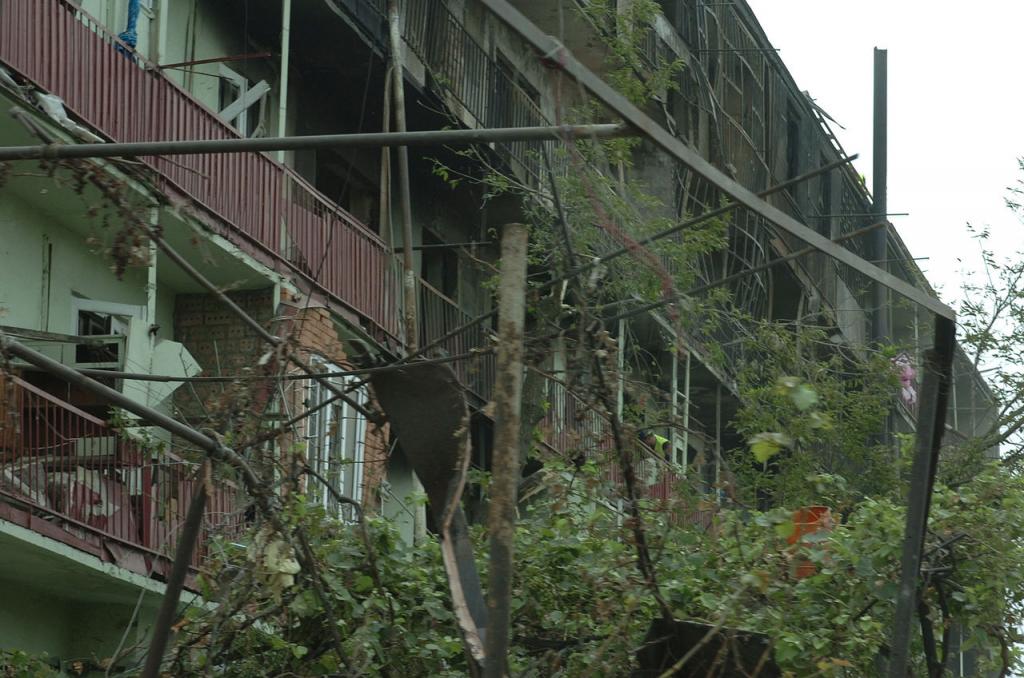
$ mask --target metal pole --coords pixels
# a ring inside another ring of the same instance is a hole
[[[691,367],[691,352],[687,350],[686,357],[684,381],[684,394],[685,400],[683,416],[683,448],[682,455],[683,477],[686,477],[688,472],[688,445],[690,421],[690,389]]]
[[[887,211],[887,50],[875,48],[874,53],[873,166],[872,187],[873,209],[883,222]],[[872,335],[876,342],[883,343],[890,339],[888,291],[880,281],[875,281],[874,288],[873,331]],[[886,261],[888,257],[887,250],[888,228],[883,228],[874,233],[872,238],[873,246],[872,250],[876,264],[884,270],[889,270]]]
[[[408,148],[400,144],[397,148],[400,210],[402,215],[403,253],[403,310],[405,325],[405,343],[407,351],[415,351],[418,343],[417,300],[417,291],[415,265],[413,254],[411,198],[409,173]],[[400,28],[399,0],[389,0],[388,9],[392,63],[392,77],[395,131],[400,134],[407,132],[404,90],[404,69]]]
[[[199,535],[207,497],[204,482],[197,482],[195,492],[190,504],[182,532],[179,536],[172,569],[168,578],[164,594],[155,624],[142,674],[142,678],[155,678],[160,675],[160,668],[169,639],[171,626],[176,616],[181,592],[185,582],[195,545]]]
[[[379,198],[379,220],[381,232],[388,252],[393,250],[395,240],[393,230],[391,210],[391,175],[390,164],[391,156],[389,148],[383,146],[380,150],[380,172],[379,183],[380,187]],[[382,108],[382,133],[390,133],[391,103],[391,83],[392,71],[389,67],[385,74],[383,101]],[[388,275],[390,276],[394,270],[394,259],[388,256]]]
[[[955,341],[955,324],[952,320],[936,316],[934,346],[925,353],[924,371],[918,415],[914,457],[911,474],[901,566],[901,577],[893,626],[889,673],[890,678],[906,678],[913,623],[913,615],[917,605],[920,564],[932,492],[945,425]]]
[[[522,399],[526,272],[528,228],[525,224],[512,223],[505,226],[502,233],[501,274],[499,293],[499,338],[496,369],[495,406],[495,437],[488,521],[490,540],[487,605],[488,609],[484,665],[484,678],[500,678],[506,674],[509,637],[513,568],[517,486],[521,475],[519,441]]]
[[[286,125],[287,121],[287,115],[289,76],[290,50],[291,10],[292,0],[282,0],[282,16],[280,74],[278,115],[277,137],[285,137],[287,133]],[[277,162],[285,163],[285,150],[277,150]]]
[[[54,144],[25,146],[0,147],[0,161],[23,160],[70,159],[211,154],[243,152],[263,152],[331,148],[341,148],[469,144],[511,141],[538,141],[556,139],[598,138],[605,139],[638,135],[625,126],[617,124],[589,124],[581,125],[442,130],[381,132],[280,137],[138,142],[130,143]]]
[[[669,430],[669,437],[670,453],[669,460],[673,463],[677,461],[676,451],[677,429],[676,422],[678,414],[678,397],[679,393],[678,376],[679,358],[678,351],[673,350],[671,356],[671,384],[670,407],[670,420],[672,423]],[[676,342],[677,347],[682,342]]]
[[[5,335],[0,335],[0,349],[68,382],[97,395],[115,405],[137,415],[145,421],[162,428],[210,453],[220,455],[223,449],[215,440],[170,417],[138,403],[119,392],[91,379],[71,368],[29,348]]]
[[[722,414],[722,392],[721,383],[716,383],[715,425],[715,441],[714,478],[712,490],[714,492],[716,504],[720,501],[720,497],[717,485],[719,481],[721,452]]]
[[[626,335],[626,324],[624,319],[618,319],[618,341],[617,370],[618,374],[616,398],[616,416],[621,420],[623,416],[625,390],[624,386],[625,378],[625,358],[627,338]]]

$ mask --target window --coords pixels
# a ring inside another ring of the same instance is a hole
[[[109,363],[114,369],[123,364],[123,351],[134,320],[139,324],[146,315],[146,307],[87,299],[79,296],[71,296],[71,321],[73,330],[78,336],[115,337],[125,337],[125,339],[101,343],[80,343],[75,346],[75,362],[80,363],[87,363],[94,367]]]
[[[366,419],[345,401],[337,400],[311,414],[307,423],[307,462],[310,468],[325,480],[338,494],[356,501],[362,501],[362,490]],[[356,519],[352,505],[340,503],[319,478],[309,477],[309,496],[316,503],[324,507],[329,514],[348,521]],[[306,408],[313,408],[330,400],[334,394],[320,382],[311,382],[307,387]],[[368,394],[364,386],[349,392],[350,397],[360,404],[368,402]],[[350,387],[352,379],[336,378],[331,381],[337,388],[344,389]],[[339,371],[338,366],[320,361],[316,368],[323,371]]]
[[[270,87],[264,80],[253,84],[244,76],[223,64],[219,64],[219,116],[226,122],[232,125],[245,137],[262,136],[263,101]]]
[[[78,336],[103,336],[118,335],[125,336],[128,332],[128,322],[126,317],[85,310],[78,310]]]

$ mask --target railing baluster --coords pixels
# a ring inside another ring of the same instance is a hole
[[[4,0],[4,18],[0,25],[0,59],[46,90],[63,97],[66,107],[109,137],[119,141],[139,140],[143,135],[166,139],[206,138],[213,139],[237,137],[237,132],[140,56],[127,57],[114,47],[120,44],[116,37],[68,0]],[[289,253],[280,249],[277,212],[252,206],[249,200],[266,194],[263,189],[277,177],[291,179],[297,192],[307,194],[309,203],[323,209],[310,219],[326,232],[331,228],[354,233],[362,245],[346,256],[367,256],[368,252],[384,253],[383,241],[300,179],[293,171],[280,165],[264,154],[237,154],[233,155],[182,157],[172,163],[154,158],[143,159],[161,174],[167,187],[183,191],[257,244],[287,260]],[[379,300],[377,304],[355,294],[356,289],[335,272],[340,261],[331,261],[324,290],[359,312],[391,336],[397,336],[395,320]],[[375,284],[390,285],[390,281],[381,276]],[[299,247],[311,244],[308,232]]]
[[[53,519],[75,537],[96,543],[100,540],[113,540],[154,553],[171,554],[179,527],[189,482],[202,482],[201,478],[183,482],[184,460],[172,459],[162,465],[133,441],[95,417],[16,377],[0,377],[0,453],[0,495],[15,499],[18,506],[32,506],[30,510]],[[227,521],[235,495],[218,490],[215,512],[208,517],[208,523],[228,530],[243,527],[240,520]],[[172,511],[167,509],[171,495],[177,495],[180,504]],[[209,538],[212,529],[207,526],[203,534]],[[202,562],[199,554],[193,564],[198,567]],[[194,474],[199,465],[187,464]]]

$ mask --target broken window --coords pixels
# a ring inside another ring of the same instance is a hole
[[[263,136],[263,102],[271,87],[264,81],[253,84],[244,76],[223,64],[219,64],[219,115],[226,123],[233,125],[244,137]]]
[[[128,322],[126,318],[109,314],[83,310],[78,310],[78,336],[128,336]],[[122,343],[82,343],[75,346],[75,360],[79,363],[120,363],[119,356]]]

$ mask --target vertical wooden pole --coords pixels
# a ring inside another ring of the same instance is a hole
[[[528,229],[524,224],[508,224],[503,228],[501,248],[501,275],[499,289],[499,342],[496,360],[495,419],[495,437],[488,521],[490,536],[490,553],[487,600],[488,616],[485,641],[484,678],[500,678],[506,674],[510,623],[510,603],[512,587],[517,488],[520,474],[519,441],[522,399],[526,269]]]
[[[282,13],[280,74],[277,131],[277,137],[284,137],[287,133],[287,114],[290,60],[290,38],[292,7],[292,0],[282,0]],[[276,160],[283,164],[286,159],[286,152],[281,150],[276,153]]]
[[[413,237],[408,149],[403,145],[396,148],[398,162],[399,198],[402,217],[403,251],[403,306],[405,330],[405,346],[407,351],[415,353],[418,343],[417,301],[417,289],[412,237]],[[389,29],[392,63],[393,106],[396,132],[403,133],[407,131],[404,90],[404,75],[399,7],[398,0],[389,0]]]

